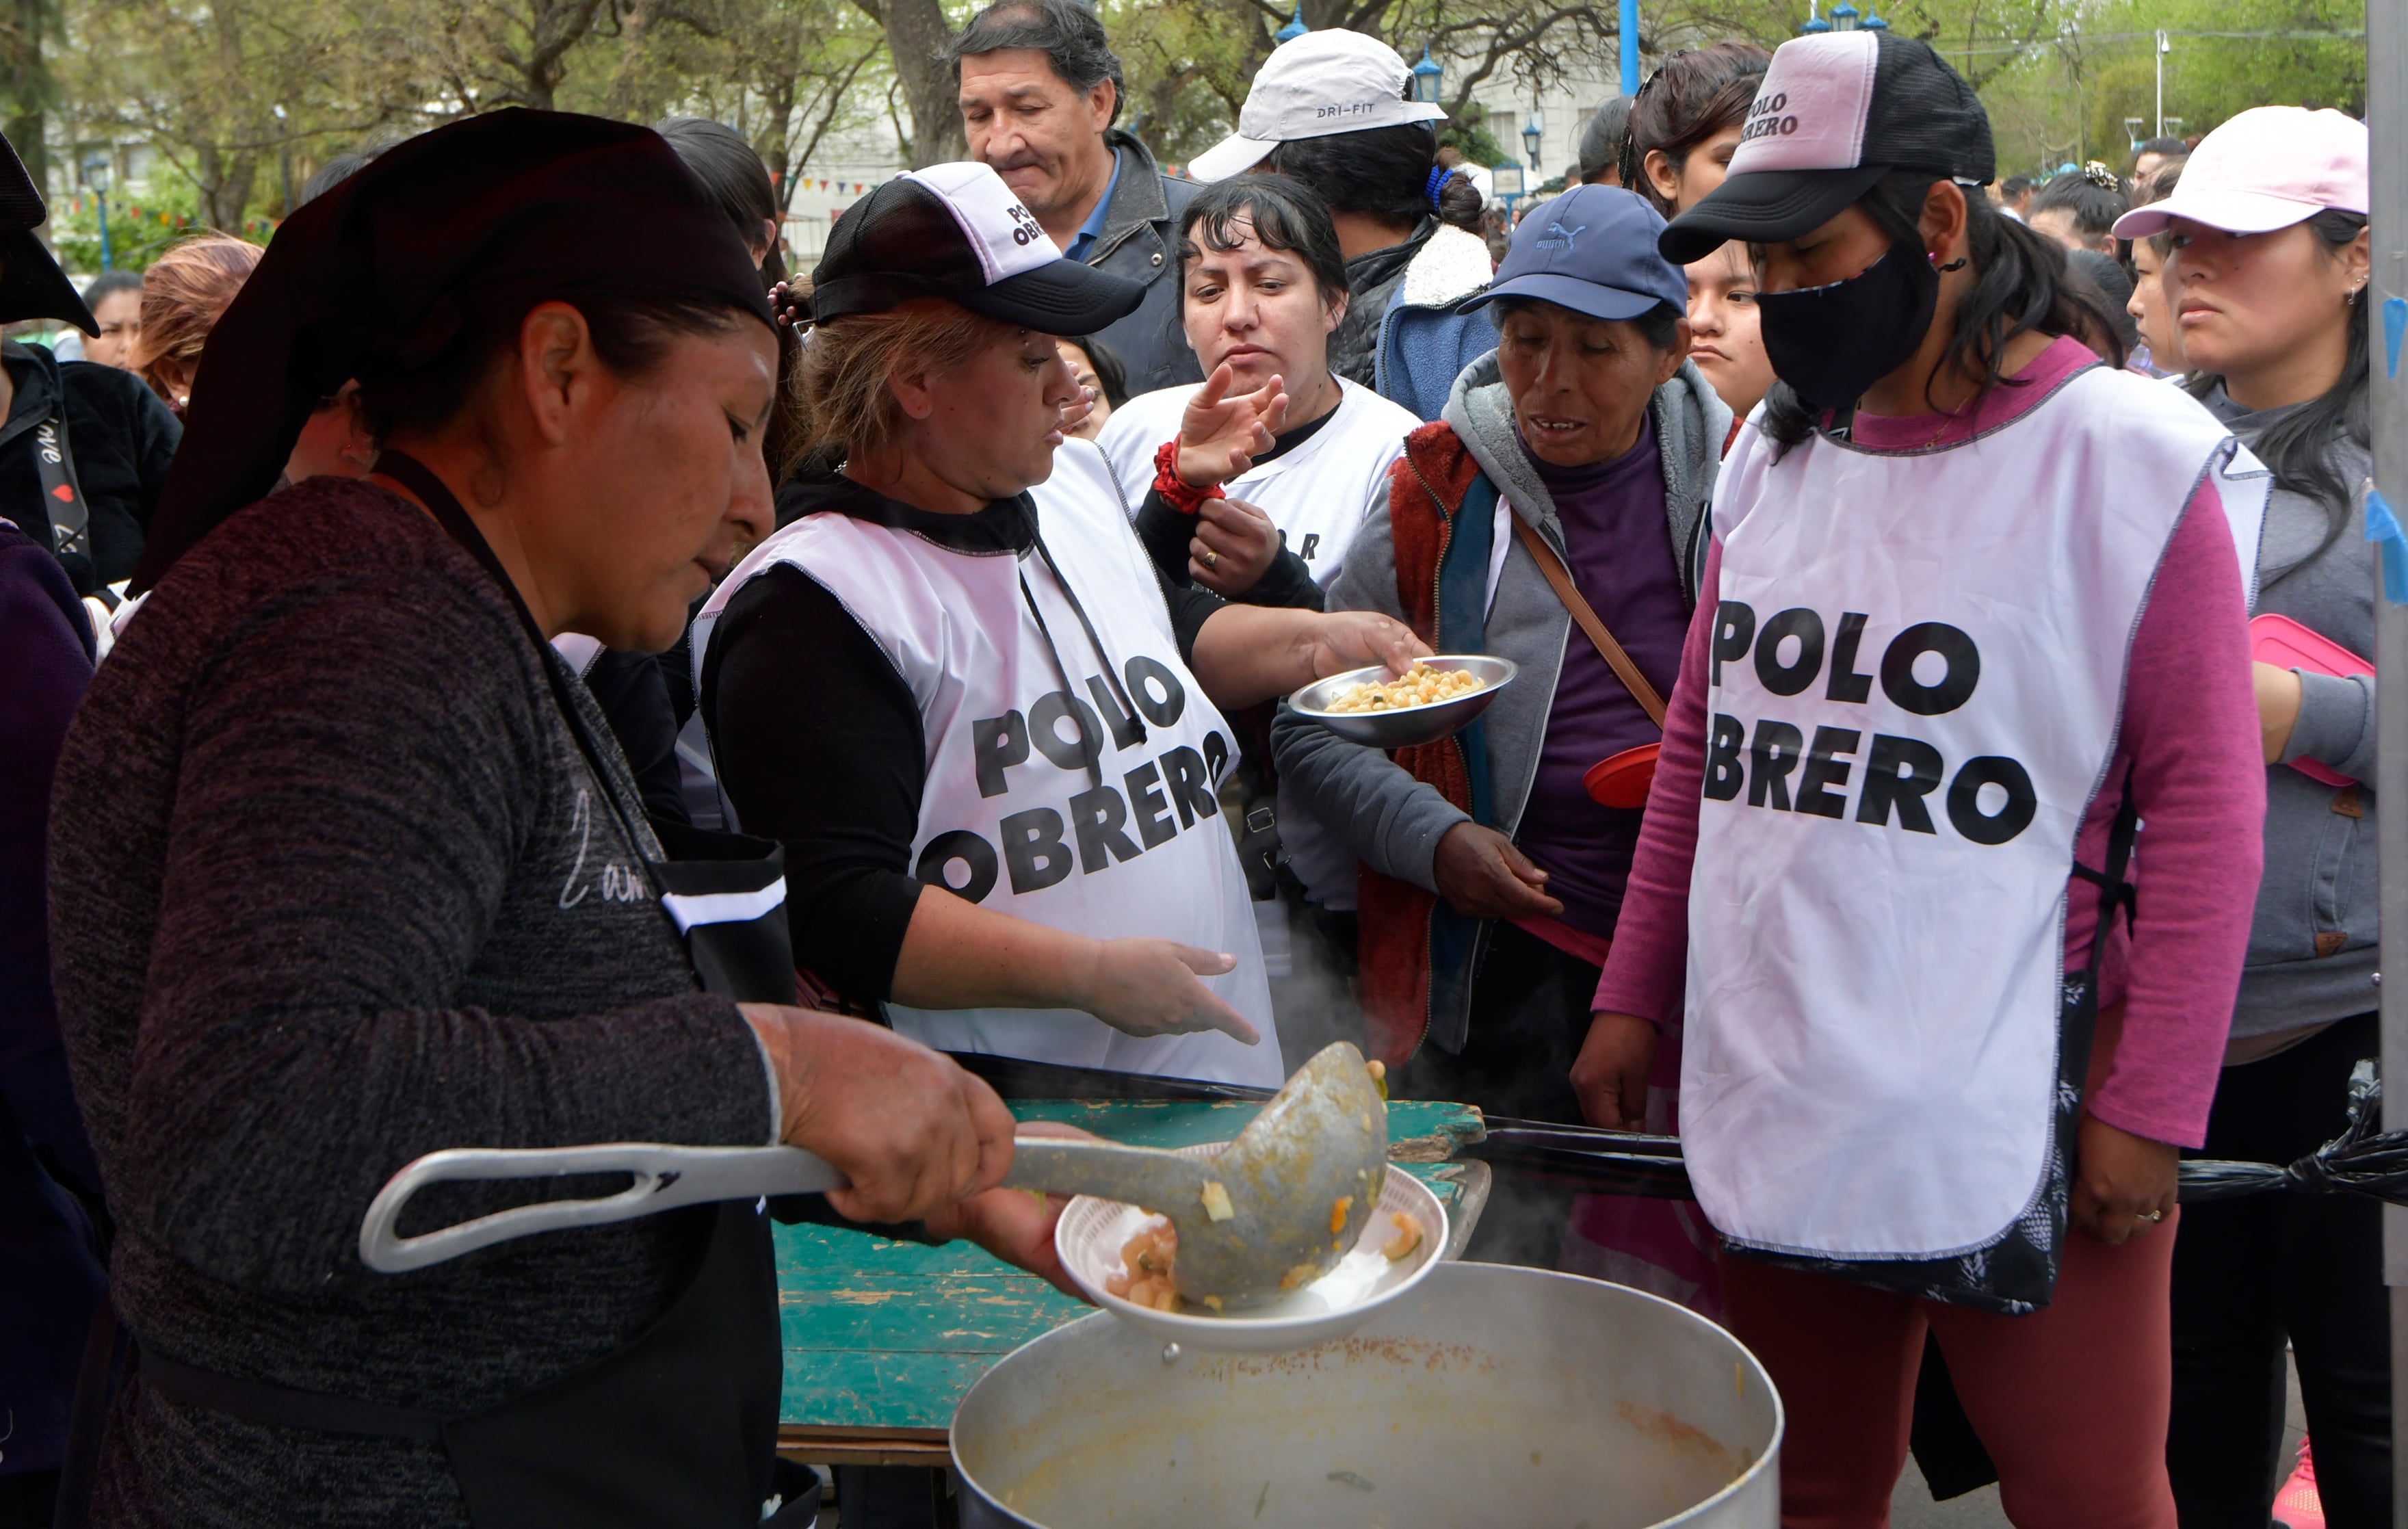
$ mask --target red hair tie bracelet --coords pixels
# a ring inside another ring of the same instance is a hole
[[[1224,491],[1218,483],[1200,488],[1190,485],[1178,475],[1176,468],[1179,438],[1175,436],[1158,448],[1155,457],[1156,476],[1153,485],[1154,491],[1167,503],[1181,513],[1191,515],[1197,513],[1203,501],[1226,497]]]

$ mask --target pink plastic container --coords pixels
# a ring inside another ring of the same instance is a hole
[[[2268,612],[2250,621],[2251,656],[2256,662],[2337,678],[2375,674],[2374,664],[2289,618]],[[2291,766],[2316,780],[2338,787],[2353,784],[2355,780],[2314,761],[2303,759],[2291,762]]]

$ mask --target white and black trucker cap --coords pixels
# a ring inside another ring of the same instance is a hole
[[[1056,336],[1092,333],[1136,310],[1142,299],[1143,284],[1068,260],[994,169],[983,164],[960,161],[905,172],[882,185],[838,218],[813,275],[812,317],[816,322],[850,315],[883,312],[920,297],[941,297],[983,315]]]
[[[1698,260],[1729,239],[1767,244],[1794,237],[1828,221],[1892,170],[1913,170],[1971,185],[1987,184],[1996,173],[1989,121],[1970,85],[1927,44],[1917,39],[1862,30],[1791,39],[1775,50],[1722,185],[1670,222],[1658,242],[1663,254],[1677,265]]]

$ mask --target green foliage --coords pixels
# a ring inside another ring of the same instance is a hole
[[[1458,148],[1472,164],[1492,167],[1501,163],[1519,163],[1519,158],[1499,145],[1484,121],[1451,121],[1440,133],[1440,145]]]
[[[1150,0],[1104,0],[1098,8],[1123,63],[1127,87],[1119,122],[1145,139],[1163,162],[1179,165],[1231,131],[1254,71],[1272,48],[1267,19],[1252,0],[1193,0],[1168,5]]]
[[[109,196],[107,206],[112,268],[142,272],[170,246],[206,229],[196,217],[196,198],[190,185],[162,182],[153,193],[136,197]],[[87,189],[53,206],[48,230],[59,263],[67,270],[89,275],[102,270],[98,201]],[[264,243],[264,236],[255,233],[243,236]]]
[[[2125,118],[2143,119],[2139,137],[2155,136],[2156,76],[2152,36],[2157,27],[2169,30],[2171,50],[2165,57],[2165,110],[2181,121],[2181,136],[2201,135],[2241,110],[2266,104],[2336,107],[2353,116],[2364,115],[2366,88],[2365,10],[2359,0],[2110,0],[2085,27],[2099,39],[2085,46],[2091,62],[2083,124],[2094,156],[2128,167]]]
[[[915,44],[900,71],[893,54],[907,0],[0,0],[0,23],[60,7],[65,31],[45,64],[56,74],[58,137],[73,143],[148,142],[159,160],[141,203],[236,231],[283,212],[280,160],[289,155],[295,191],[319,164],[364,141],[389,140],[468,111],[524,100],[641,121],[691,110],[738,125],[785,180],[808,166],[824,137],[887,122],[909,134],[911,100],[950,99]],[[2166,110],[2197,135],[2245,107],[2273,101],[2364,109],[2363,0],[1855,0],[1903,35],[1926,38],[1972,82],[1991,112],[2001,176],[2090,157],[2128,165],[2125,117],[2155,123],[2154,32],[2174,34],[2166,66]],[[1227,133],[1292,0],[1096,0],[1127,73],[1122,120],[1175,166]],[[1428,42],[1448,61],[1443,93],[1455,109],[1502,84],[1520,90],[1612,67],[1615,7],[1600,0],[1303,0],[1307,22],[1378,34],[1412,58]],[[1650,68],[1672,50],[1737,36],[1772,46],[1795,35],[1808,0],[1641,0],[1644,59]],[[1520,158],[1469,111],[1443,136],[1484,165]],[[83,227],[58,234],[71,264],[97,268],[88,207]],[[980,0],[920,5],[927,30],[962,23]],[[162,243],[156,219],[129,225],[128,264]]]

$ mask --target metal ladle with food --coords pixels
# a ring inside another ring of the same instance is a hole
[[[1386,1107],[1359,1050],[1340,1041],[1303,1065],[1235,1138],[1205,1156],[1093,1140],[1023,1137],[1003,1182],[1009,1187],[1087,1196],[1142,1207],[1168,1219],[1178,1238],[1172,1279],[1177,1292],[1205,1309],[1240,1316],[1326,1276],[1346,1256],[1379,1205],[1387,1170]],[[362,1262],[381,1273],[405,1273],[531,1233],[602,1224],[695,1204],[841,1188],[843,1178],[824,1161],[796,1147],[713,1148],[618,1144],[558,1149],[453,1149],[421,1156],[394,1177],[372,1201],[359,1237]],[[396,1232],[403,1207],[417,1191],[444,1180],[538,1179],[603,1173],[628,1173],[635,1183],[609,1196],[550,1201],[508,1209],[406,1237]],[[1443,1237],[1443,1216],[1431,1202],[1438,1224],[1421,1229],[1425,1237]]]

